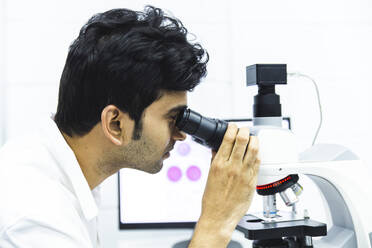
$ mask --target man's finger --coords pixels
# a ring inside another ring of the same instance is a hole
[[[258,154],[259,145],[258,138],[255,136],[251,136],[250,138],[250,142],[249,142],[247,151],[244,158],[243,163],[247,165],[247,167],[253,166],[257,158]]]
[[[246,153],[248,142],[249,144],[250,135],[249,128],[244,127],[239,129],[236,137],[232,152],[230,158],[230,159],[234,161],[238,161],[242,162],[244,157],[245,151]],[[233,163],[239,165],[241,164],[239,163]]]
[[[236,134],[237,136],[238,129],[237,125],[232,123],[229,123],[222,142],[218,151],[216,155],[216,158],[225,160],[226,161],[228,160],[232,151],[235,142]]]

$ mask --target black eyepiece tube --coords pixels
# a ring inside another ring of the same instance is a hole
[[[228,123],[222,120],[209,118],[203,116],[198,113],[187,108],[180,112],[177,118],[176,122],[176,126],[181,130],[192,136],[195,141],[203,145],[211,148],[216,151],[218,151],[223,139],[225,133],[227,129]]]

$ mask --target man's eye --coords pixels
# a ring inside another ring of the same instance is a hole
[[[175,124],[177,117],[177,115],[173,116],[170,116],[170,124],[173,124],[171,125]]]

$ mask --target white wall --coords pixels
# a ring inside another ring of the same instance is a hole
[[[5,129],[4,125],[5,119],[4,113],[5,111],[5,94],[4,90],[5,86],[4,87],[5,81],[5,74],[6,70],[5,65],[6,67],[5,58],[5,44],[4,39],[0,38],[0,146],[3,144],[4,140]],[[5,23],[6,5],[5,1],[0,1],[0,37],[2,37],[5,33]]]
[[[313,77],[319,85],[324,111],[324,124],[319,136],[319,142],[338,143],[350,147],[370,163],[368,142],[371,137],[370,127],[372,116],[369,112],[372,75],[370,74],[372,50],[370,46],[372,39],[372,2],[360,0],[354,1],[322,1],[318,0],[310,1],[283,1],[267,0],[265,1],[234,1],[232,20],[232,37],[236,55],[233,60],[234,104],[234,115],[243,115],[248,112],[244,105],[251,111],[252,97],[246,97],[250,90],[243,89],[244,75],[244,66],[260,62],[283,62],[288,64],[289,71],[300,71]],[[310,144],[319,120],[315,92],[310,82],[306,80],[289,78],[289,85],[280,87],[282,92],[283,113],[293,117],[295,131],[299,138],[302,150]]]
[[[210,53],[209,73],[205,82],[189,95],[189,106],[204,114],[221,118],[248,117],[252,115],[253,96],[257,90],[245,88],[245,66],[257,63],[287,63],[289,71],[299,71],[315,78],[319,86],[324,112],[324,124],[317,141],[342,144],[352,149],[371,165],[372,160],[369,154],[369,142],[372,137],[370,130],[372,118],[369,108],[372,104],[371,92],[372,44],[372,2],[367,0],[296,1],[292,0],[241,0],[229,1],[196,0],[182,1],[160,0],[153,1],[105,0],[76,1],[38,0],[1,0],[0,11],[0,50],[0,130],[5,130],[5,139],[36,129],[36,120],[56,110],[58,85],[69,45],[77,35],[80,28],[93,14],[117,7],[133,8],[140,11],[147,3],[169,10],[180,19]],[[289,78],[289,84],[278,89],[281,94],[284,115],[292,117],[294,130],[299,138],[299,151],[310,145],[319,120],[315,92],[310,82],[300,78]],[[112,177],[102,185],[104,196],[101,214],[102,241],[108,247],[114,247],[118,244],[140,247],[138,237],[142,237],[143,247],[149,241],[151,246],[171,247],[172,239],[186,238],[191,235],[190,231],[176,231],[157,239],[151,236],[154,232],[117,232],[117,192],[116,177]],[[243,239],[237,233],[235,239]]]

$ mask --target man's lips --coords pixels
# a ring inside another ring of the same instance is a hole
[[[172,146],[167,152],[171,152],[174,148],[174,143]]]

